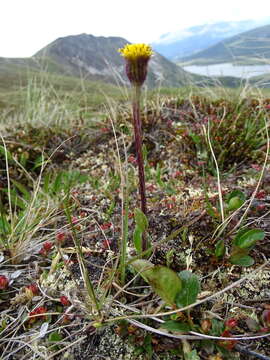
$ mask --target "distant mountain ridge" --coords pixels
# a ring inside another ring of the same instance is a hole
[[[186,57],[182,59],[183,62],[187,62],[191,64],[214,64],[226,62],[253,64],[263,63],[270,64],[270,25],[266,25],[234,36],[195,54]]]
[[[48,67],[57,66],[58,72],[61,71],[64,75],[81,76],[87,79],[94,78],[114,83],[121,78],[124,83],[129,83],[125,73],[125,62],[122,56],[119,54],[118,50],[130,42],[120,37],[96,37],[92,35],[84,34],[76,35],[59,38],[42,49],[33,56],[38,61],[48,62]],[[175,64],[171,62],[161,55],[156,52],[149,63],[149,72],[147,80],[148,85],[152,87],[162,84],[162,86],[180,86],[185,84],[192,76]]]
[[[9,83],[12,87],[18,86],[22,80],[25,85],[27,78],[27,73],[36,73],[40,72],[74,78],[81,78],[87,81],[100,81],[104,83],[115,85],[129,85],[125,70],[125,59],[119,54],[118,50],[130,42],[120,37],[96,37],[92,35],[83,34],[58,38],[29,58],[0,58],[0,89],[2,80],[6,87]],[[149,63],[149,69],[146,84],[149,88],[160,87],[180,87],[190,85],[207,86],[211,86],[215,84],[215,80],[204,76],[192,74],[183,70],[180,66],[170,61],[155,51]],[[229,77],[216,80],[229,86],[237,86],[239,82],[237,79]]]
[[[225,39],[241,33],[270,23],[270,17],[259,20],[252,20],[223,22],[219,22],[211,24],[205,24],[184,29],[162,35],[158,40],[152,43],[153,48],[161,54],[171,60],[177,61],[182,58],[203,50]]]

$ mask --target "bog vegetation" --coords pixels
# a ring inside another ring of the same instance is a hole
[[[50,78],[30,77],[20,93],[2,93],[0,159],[1,168],[0,179],[0,336],[1,359],[162,359],[270,359],[269,226],[270,184],[269,171],[269,142],[270,94],[244,86],[233,91],[225,88],[197,88],[142,90],[140,101],[140,117],[142,125],[142,149],[147,207],[147,215],[140,208],[138,169],[129,90],[104,85],[87,83],[72,92],[63,87],[57,88]]]

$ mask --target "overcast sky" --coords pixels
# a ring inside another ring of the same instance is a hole
[[[249,2],[248,0],[188,0],[184,1],[178,0],[135,0],[131,1],[123,0],[0,0],[0,56],[7,57],[23,57],[30,56],[52,41],[59,37],[83,33],[92,34],[96,36],[120,36],[131,42],[151,42],[159,38],[162,34],[191,26],[204,24],[210,22],[252,19],[261,18],[270,14],[270,0],[258,0]]]

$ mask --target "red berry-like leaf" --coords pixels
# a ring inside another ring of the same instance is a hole
[[[32,295],[37,295],[39,293],[39,289],[37,285],[38,284],[32,283],[34,284],[31,284],[25,287],[28,289],[34,294]]]
[[[265,199],[266,195],[266,194],[265,190],[261,190],[257,192],[255,197],[258,199]]]
[[[43,247],[44,251],[49,252],[50,252],[50,251],[52,248],[53,247],[53,243],[51,242],[45,242],[43,245]]]
[[[228,350],[232,350],[235,346],[237,342],[236,340],[221,340],[217,343],[220,344],[218,345]],[[221,337],[231,337],[232,335],[228,330],[224,330],[222,334],[221,333]]]
[[[4,290],[8,287],[9,283],[9,279],[4,275],[0,275],[0,290]]]
[[[71,220],[73,225],[75,225],[79,223],[79,219],[77,217],[73,216]]]
[[[261,167],[257,164],[251,164],[251,166],[254,170],[259,171],[261,170]]]
[[[229,329],[232,329],[236,327],[237,325],[237,320],[235,318],[232,318],[228,319],[225,323],[225,327]]]
[[[61,296],[60,299],[61,304],[64,306],[69,306],[71,304],[67,297],[65,296]]]
[[[103,239],[102,245],[103,249],[110,249],[111,241],[107,239],[105,239],[104,241]]]
[[[61,231],[57,233],[56,236],[56,241],[60,244],[61,244],[65,241],[66,237],[66,233],[62,231]]]
[[[262,319],[265,326],[269,328],[270,328],[270,310],[267,310],[263,311],[262,315]]]
[[[47,312],[47,309],[45,307],[41,306],[39,307],[38,307],[29,313],[30,323],[34,323],[36,321],[47,317],[44,315],[43,314]]]

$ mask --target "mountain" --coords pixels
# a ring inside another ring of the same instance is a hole
[[[240,34],[220,42],[217,44],[212,46],[207,49],[182,59],[183,62],[187,62],[190,64],[213,64],[229,62],[248,64],[262,64],[264,63],[269,64],[270,58],[270,25],[266,25]]]
[[[0,98],[0,102],[6,102],[7,97],[11,98],[8,93],[27,88],[30,79],[41,78],[41,82],[45,78],[55,86],[62,91],[70,91],[73,85],[76,89],[82,87],[82,79],[87,83],[85,87],[90,89],[97,88],[105,89],[104,85],[110,86],[115,85],[114,88],[110,87],[110,92],[114,92],[122,85],[130,84],[125,73],[125,60],[117,51],[129,42],[125,39],[117,37],[97,37],[85,34],[59,38],[48,45],[29,58],[0,58],[0,93],[4,94],[4,101]],[[189,73],[183,70],[181,67],[155,52],[149,64],[149,70],[146,83],[150,88],[159,87],[179,87],[188,85],[209,86],[214,86],[216,82],[212,79],[202,76]],[[237,86],[238,82],[234,79],[229,77],[226,79],[217,79],[221,85],[223,82],[225,86]]]
[[[219,42],[220,41],[238,34],[266,24],[270,23],[270,17],[259,20],[248,20],[236,22],[237,21],[225,22],[221,22],[196,26],[162,35],[158,40],[152,43],[153,48],[158,52],[169,59],[176,61],[183,57],[188,56],[205,49]]]
[[[125,73],[125,61],[117,50],[130,42],[120,37],[96,37],[92,35],[84,34],[59,38],[36,53],[33,57],[35,61],[43,64],[51,71],[61,72],[62,74],[80,77],[82,76],[86,79],[102,80],[107,82],[116,83],[129,83]],[[184,85],[194,77],[156,52],[149,63],[149,71],[147,83],[151,87],[160,85],[168,87],[176,87]]]

